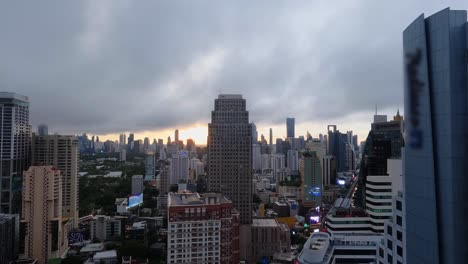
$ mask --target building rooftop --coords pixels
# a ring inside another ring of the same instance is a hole
[[[92,243],[85,245],[80,251],[80,253],[87,253],[103,251],[104,249],[104,244],[102,243]]]
[[[231,201],[222,195],[215,193],[205,193],[201,195],[197,193],[184,192],[182,193],[169,193],[168,202],[168,206],[178,206],[195,205],[216,204],[227,203],[231,203]]]
[[[242,95],[238,94],[220,94],[218,97],[218,99],[242,99]]]
[[[94,255],[93,259],[96,260],[111,258],[117,258],[117,254],[116,250],[111,250],[107,251],[98,252]]]
[[[276,227],[279,225],[276,219],[272,218],[255,218],[253,219],[252,220],[252,227]]]
[[[330,234],[323,232],[316,232],[311,235],[304,245],[303,249],[299,255],[298,258],[299,263],[313,264],[326,263],[329,258],[331,257],[332,249],[330,245]]]
[[[16,99],[18,100],[27,101],[25,102],[29,101],[29,98],[26,96],[21,95],[16,93],[10,92],[0,92],[0,98]]]

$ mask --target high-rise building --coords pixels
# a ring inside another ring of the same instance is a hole
[[[0,214],[0,263],[9,263],[14,260],[18,257],[20,231],[19,230],[19,214],[11,215],[13,214]]]
[[[251,124],[252,128],[252,144],[254,144],[258,143],[258,133],[255,123],[252,122]]]
[[[23,171],[28,168],[30,160],[31,134],[31,127],[29,121],[29,101],[28,97],[12,93],[4,92],[0,92],[0,130],[1,134],[0,147],[0,173],[1,177],[0,192],[0,213],[11,214],[17,214],[20,212],[21,200],[21,184]]]
[[[240,220],[242,224],[251,224],[252,215],[252,127],[249,121],[249,114],[246,108],[246,100],[240,95],[235,95],[221,94],[215,101],[215,107],[212,113],[211,123],[208,124],[209,133],[208,134],[208,187],[209,191],[221,193],[233,202],[234,206],[240,213]]]
[[[221,194],[207,193],[200,195],[197,193],[169,193],[168,198],[168,228],[167,263],[227,263],[236,264],[240,262],[239,253],[239,214],[233,206],[232,202]]]
[[[79,196],[78,183],[78,158],[79,154],[78,147],[78,139],[74,136],[56,135],[50,135],[42,136],[33,134],[32,141],[32,165],[50,165],[60,170],[62,178],[61,182],[62,184],[62,215],[64,219],[72,220],[75,227],[78,223]]]
[[[279,154],[283,154],[283,155],[287,156],[288,150],[291,149],[291,146],[289,142],[280,138],[279,137],[276,141],[276,149],[275,153]]]
[[[291,149],[287,151],[287,167],[290,172],[297,171],[298,171],[299,165],[299,152],[296,150]]]
[[[305,151],[299,161],[299,170],[301,178],[302,186],[302,193],[303,195],[302,200],[304,207],[310,208],[314,208],[318,206],[321,206],[323,186],[322,179],[321,162],[316,152],[312,151]]]
[[[287,138],[294,138],[295,136],[295,118],[286,118],[287,132]]]
[[[346,145],[348,141],[348,135],[346,134],[340,133],[340,131],[336,129],[336,125],[328,125],[328,129],[327,154],[335,156],[336,160],[337,172],[344,172],[349,170],[346,163]],[[334,130],[330,130],[331,127]]]
[[[179,131],[177,128],[175,131],[175,142],[178,142],[179,140]]]
[[[270,148],[273,144],[273,135],[272,128],[270,128],[269,131],[269,142]]]
[[[145,175],[144,179],[147,181],[150,181],[154,179],[156,175],[154,174],[156,174],[155,169],[156,171],[156,159],[154,153],[150,152],[149,151],[146,155],[145,160]]]
[[[134,143],[134,134],[132,133],[130,133],[127,141],[129,152],[132,152],[133,151]]]
[[[368,135],[365,146],[362,152],[363,157],[361,160],[359,176],[357,186],[358,189],[355,194],[355,202],[357,206],[364,207],[365,202],[367,175],[376,176],[382,176],[387,175],[388,171],[387,164],[387,159],[397,159],[401,158],[401,148],[405,145],[401,131],[401,121],[390,121],[386,122],[373,123],[371,130]]]
[[[144,153],[148,152],[150,150],[149,146],[150,148],[150,142],[148,137],[146,137],[144,138],[143,151]]]
[[[336,183],[336,174],[337,176],[336,167],[336,159],[334,156],[330,155],[325,155],[327,156],[324,156],[322,164],[323,164],[323,185],[335,185]]]
[[[39,264],[46,264],[48,259],[61,257],[68,247],[67,233],[63,224],[62,211],[62,178],[59,170],[57,170],[52,166],[31,166],[23,175],[23,199],[21,229],[25,230],[24,237],[24,243],[20,243],[20,258],[33,258],[37,259]]]
[[[254,170],[258,170],[262,169],[261,149],[261,146],[258,144],[253,144],[252,147],[252,157],[253,163],[252,161],[252,166]]]
[[[125,149],[121,149],[120,152],[120,161],[121,161],[125,162],[126,160],[126,156],[127,150]]]
[[[131,184],[132,191],[131,192],[132,195],[139,194],[143,192],[144,185],[143,184],[143,175],[134,175],[130,178],[132,179]]]
[[[468,163],[468,140],[467,117],[468,66],[467,62],[468,38],[467,11],[453,10],[447,8],[427,18],[421,15],[408,26],[403,33],[403,47],[405,59],[405,122],[407,147],[405,147],[405,192],[404,197],[406,205],[406,245],[407,263],[458,263],[468,256],[468,243],[466,239],[468,232],[465,222],[467,209],[466,194]]]
[[[167,195],[168,191],[169,193],[170,177],[170,162],[167,160],[161,160],[157,163],[159,163],[159,172],[158,176],[159,186],[159,196],[162,196]]]
[[[126,144],[126,135],[124,134],[120,134],[119,137],[119,145],[122,146]]]
[[[187,181],[189,177],[189,158],[187,152],[183,151],[175,154],[170,159],[170,184],[177,184],[181,181]]]

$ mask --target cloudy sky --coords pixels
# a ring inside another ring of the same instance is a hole
[[[273,127],[274,138],[286,136],[285,117],[296,117],[296,134],[303,135],[309,129],[314,136],[326,131],[326,124],[337,124],[340,131],[353,130],[363,140],[369,129],[376,103],[380,113],[393,115],[398,107],[403,113],[402,30],[421,13],[428,15],[447,7],[468,10],[468,1],[412,1],[287,1],[144,1],[90,0],[86,1],[1,1],[0,6],[0,90],[16,92],[30,97],[32,125],[47,123],[50,131],[69,134],[88,133],[116,139],[115,134],[130,131],[142,136],[167,138],[174,128],[180,128],[182,138],[193,137],[199,143],[204,143],[213,102],[219,93],[239,93],[246,98],[251,121],[256,123],[260,134]]]

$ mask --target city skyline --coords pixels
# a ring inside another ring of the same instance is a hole
[[[0,10],[2,25],[0,31],[6,40],[0,44],[2,89],[29,96],[31,103],[31,117],[33,128],[42,123],[48,124],[52,132],[63,134],[80,134],[84,132],[102,136],[119,134],[131,128],[138,135],[164,138],[165,131],[179,128],[183,140],[183,130],[198,129],[209,120],[210,102],[217,94],[226,93],[242,94],[250,103],[251,120],[258,125],[259,134],[268,135],[268,128],[272,127],[276,138],[282,137],[285,132],[282,128],[286,117],[296,117],[298,135],[325,129],[328,124],[339,124],[343,129],[352,130],[362,138],[366,136],[376,103],[384,114],[392,114],[399,108],[403,115],[401,31],[413,20],[415,14],[430,14],[449,6],[455,9],[468,9],[467,3],[414,1],[397,4],[368,2],[346,3],[338,7],[322,2],[274,5],[259,2],[248,4],[249,12],[242,11],[248,7],[245,1],[226,6],[210,3],[209,9],[203,2],[192,7],[175,3],[170,6],[150,2],[124,3],[103,2],[54,3],[54,9],[45,2],[33,8],[27,8],[20,3],[2,3]],[[201,133],[196,142],[203,144],[207,137]],[[175,13],[184,16],[186,20],[175,19]],[[157,14],[150,14],[147,10],[158,10]],[[380,13],[390,14],[383,17],[375,17]],[[9,30],[13,24],[18,30]],[[162,28],[157,25],[171,25]],[[39,37],[37,27],[42,31]],[[334,19],[344,17],[354,19]]]

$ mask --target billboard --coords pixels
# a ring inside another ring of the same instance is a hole
[[[128,206],[127,208],[138,206],[143,203],[143,193],[139,193],[141,194],[136,194],[129,197],[128,200]]]

